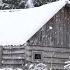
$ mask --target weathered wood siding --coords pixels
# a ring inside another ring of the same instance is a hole
[[[2,52],[3,48],[4,47],[0,46],[0,68],[2,64]]]
[[[51,61],[53,65],[52,64],[54,70],[55,69],[63,69],[65,64],[64,62],[68,60],[69,60],[70,52],[70,48],[61,48],[63,47],[60,48],[54,47],[40,46],[29,46],[29,49],[28,49],[26,54],[27,56],[26,60],[28,60],[32,62],[38,62],[34,60],[33,59],[33,55],[34,57],[33,53],[36,52],[42,52],[41,56],[42,54],[42,60],[40,61],[46,63],[49,67],[50,69],[51,65]]]
[[[53,69],[64,69],[65,62],[64,64],[64,62],[68,60],[69,60],[70,52],[70,8],[67,6],[66,6],[60,10],[53,18],[40,29],[29,41],[28,39],[28,46],[25,48],[29,48],[26,50],[29,52],[26,53],[27,57],[27,61],[28,60],[32,62],[35,62],[32,57],[33,57],[33,52],[35,51],[39,52],[37,51],[41,51],[43,55],[42,60],[43,62],[47,63],[47,64],[50,69],[51,65],[51,61],[53,65],[52,66]]]
[[[1,61],[2,67],[23,67],[24,66],[25,58],[25,49],[23,45],[21,46],[19,45],[15,46],[17,45],[13,46],[10,45],[6,46],[1,46],[3,47],[2,54],[2,63]]]

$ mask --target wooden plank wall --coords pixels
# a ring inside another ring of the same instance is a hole
[[[1,46],[3,47],[2,54],[2,63],[1,61],[2,67],[23,67],[24,66],[25,58],[25,47],[22,45],[17,45],[13,46],[9,45],[7,46]]]
[[[4,47],[0,46],[0,68],[2,64],[2,52],[3,48]]]
[[[68,60],[69,60],[70,52],[70,48],[65,48],[59,47],[61,48],[55,47],[51,47],[47,46],[49,47],[45,46],[29,46],[29,49],[27,51],[29,52],[26,53],[27,57],[26,61],[27,60],[33,62],[37,63],[35,62],[37,61],[33,60],[33,55],[34,57],[33,53],[36,52],[42,52],[41,56],[42,54],[42,58],[41,62],[43,62],[47,64],[50,69],[51,65],[51,61],[53,65],[52,64],[54,70],[55,69],[64,69],[65,62],[64,64],[64,62]]]
[[[28,43],[28,47],[25,47],[29,49],[26,51],[29,51],[25,54],[27,54],[27,60],[34,62],[32,56],[33,58],[33,54],[31,54],[35,51],[41,51],[43,54],[43,62],[47,63],[47,64],[50,69],[51,63],[51,55],[52,57],[53,69],[64,69],[65,62],[64,64],[64,62],[68,60],[69,60],[70,54],[70,8],[67,6],[66,6],[62,8],[53,18],[40,29],[34,36],[29,39],[27,43]]]

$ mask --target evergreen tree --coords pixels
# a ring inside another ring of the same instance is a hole
[[[26,6],[26,2],[29,0],[2,0],[2,1],[4,4],[5,5],[1,8],[4,9],[21,9],[28,8]],[[35,7],[38,7],[44,4],[48,4],[47,3],[56,1],[58,0],[33,0],[33,3]]]

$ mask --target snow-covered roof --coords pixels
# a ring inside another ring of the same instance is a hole
[[[53,3],[46,4],[42,6],[28,9],[22,9],[18,10],[14,9],[16,10],[11,10],[13,12],[10,12],[10,10],[4,10],[0,10],[0,45],[12,45],[10,44],[15,45],[13,44],[17,45],[20,44],[24,44],[27,40],[35,34],[40,28],[54,16],[67,2],[67,0],[66,1],[64,0],[60,0],[62,1],[51,2]]]

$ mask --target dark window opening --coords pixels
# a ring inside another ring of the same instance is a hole
[[[35,54],[35,59],[41,59],[41,54]]]

